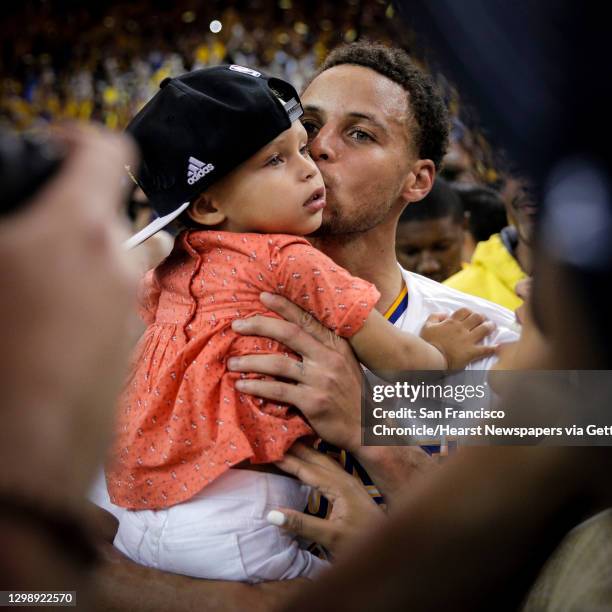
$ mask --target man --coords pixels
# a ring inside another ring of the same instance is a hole
[[[470,263],[464,269],[445,281],[445,285],[489,300],[512,310],[519,308],[524,301],[517,293],[517,284],[531,275],[532,263],[533,234],[537,212],[537,208],[524,183],[518,179],[509,178],[501,193],[510,225],[477,245]]]
[[[363,42],[338,48],[328,58],[303,94],[304,124],[310,136],[311,154],[321,171],[328,189],[322,227],[312,242],[355,275],[374,283],[382,294],[377,309],[407,332],[418,333],[431,312],[450,312],[467,305],[497,323],[498,330],[486,340],[495,343],[513,340],[516,335],[508,329],[514,316],[503,308],[455,291],[398,267],[395,252],[395,234],[398,219],[406,203],[421,201],[430,190],[447,144],[447,113],[429,78],[418,70],[403,51]],[[247,356],[228,363],[231,370],[266,373],[292,382],[242,380],[244,392],[297,405],[323,440],[351,452],[376,484],[391,509],[409,479],[426,472],[436,464],[429,455],[418,447],[362,447],[360,418],[362,371],[348,344],[297,307],[279,296],[261,296],[266,306],[284,316],[288,321],[258,316],[234,323],[234,328],[241,333],[274,337],[302,356],[302,366],[296,369],[294,361],[277,355]],[[122,562],[104,567],[99,576],[116,609],[179,610],[214,597],[216,603],[243,600],[263,608],[293,587],[287,583],[252,588],[241,584],[211,583],[169,576]],[[142,588],[152,589],[145,608],[141,598]],[[472,367],[488,368],[493,359],[477,361]],[[112,584],[121,585],[122,590],[112,591]]]
[[[423,200],[405,208],[400,217],[396,237],[396,251],[398,262],[407,270],[441,282],[461,270],[462,252],[466,236],[466,228],[467,222],[459,195],[442,179],[438,177],[435,181],[432,190]]]

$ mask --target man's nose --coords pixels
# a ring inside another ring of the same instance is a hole
[[[421,254],[417,268],[417,272],[422,275],[427,276],[438,273],[441,269],[441,266],[438,260],[429,253],[425,252]]]
[[[331,127],[323,126],[310,142],[310,150],[311,156],[315,162],[324,161],[333,161],[336,157],[336,149],[334,141],[334,135]]]

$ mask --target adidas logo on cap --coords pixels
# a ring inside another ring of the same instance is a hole
[[[209,163],[205,164],[199,160],[194,157],[190,157],[189,162],[187,176],[187,181],[190,186],[194,184],[209,173],[214,170],[215,166]]]

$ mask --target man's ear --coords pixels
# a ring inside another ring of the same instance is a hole
[[[435,178],[436,170],[433,161],[426,159],[419,159],[414,164],[404,184],[402,192],[402,197],[405,202],[414,202],[422,200],[431,191]]]
[[[227,219],[225,214],[218,205],[215,198],[205,192],[197,198],[187,210],[189,217],[198,224],[209,226],[217,226]]]

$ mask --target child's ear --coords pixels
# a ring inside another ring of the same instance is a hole
[[[225,214],[216,203],[215,199],[205,192],[197,198],[187,210],[188,214],[192,220],[199,224],[210,226],[215,226],[221,224],[226,218]]]

